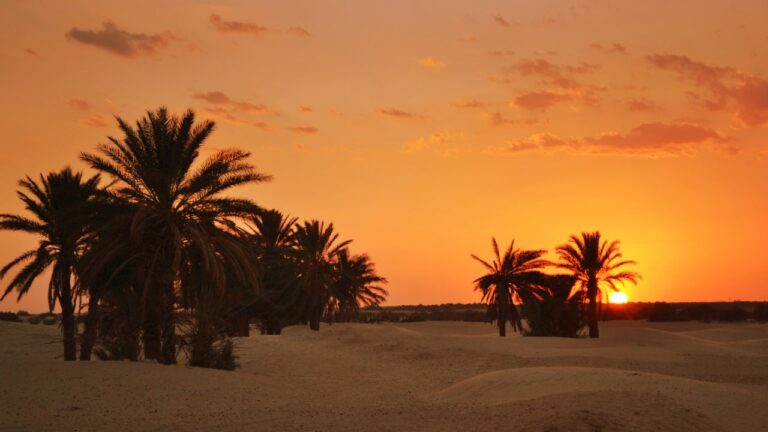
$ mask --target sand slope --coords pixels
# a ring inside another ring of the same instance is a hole
[[[3,413],[0,430],[26,431],[95,430],[157,431],[173,428],[189,431],[223,430],[390,431],[431,430],[438,431],[506,430],[559,431],[768,431],[768,325],[676,323],[607,322],[600,340],[507,337],[498,339],[490,325],[467,323],[431,323],[325,326],[319,334],[294,326],[278,337],[254,336],[237,340],[240,370],[228,372],[144,363],[114,362],[66,363],[56,359],[61,350],[57,328],[0,322],[0,404]]]

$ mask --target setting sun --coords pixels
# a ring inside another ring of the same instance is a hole
[[[610,303],[615,304],[622,304],[627,303],[628,299],[627,295],[625,293],[618,291],[620,292],[615,292],[610,295],[610,300],[609,298]]]

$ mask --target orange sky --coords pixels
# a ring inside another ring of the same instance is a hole
[[[764,0],[744,1],[392,1],[236,1],[221,3],[182,1],[3,1],[0,17],[0,117],[2,121],[0,188],[0,212],[19,212],[15,180],[68,165],[82,168],[76,156],[117,132],[111,114],[134,120],[146,110],[164,104],[177,111],[190,107],[219,123],[209,147],[239,147],[252,152],[254,164],[274,177],[274,182],[241,190],[243,195],[296,216],[334,221],[343,237],[353,238],[355,251],[368,251],[390,283],[390,304],[479,301],[471,282],[482,269],[468,254],[489,255],[491,235],[506,243],[514,236],[522,247],[552,249],[574,232],[599,229],[609,238],[620,238],[625,255],[638,261],[644,281],[626,290],[631,300],[768,300],[768,235],[765,228],[768,209],[768,4]],[[36,243],[27,236],[4,232],[0,234],[0,261],[4,263]],[[41,281],[26,301],[5,300],[0,309],[44,310],[46,281]]]

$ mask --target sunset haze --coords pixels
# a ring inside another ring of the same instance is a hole
[[[472,281],[483,271],[469,254],[488,255],[492,236],[505,246],[514,238],[519,248],[553,250],[575,233],[598,230],[609,240],[620,240],[623,256],[637,261],[641,282],[621,288],[630,301],[694,301],[767,300],[768,195],[768,3],[761,1],[427,1],[237,1],[217,3],[185,1],[0,1],[0,116],[4,124],[0,147],[0,213],[23,214],[16,181],[68,166],[88,171],[77,155],[120,134],[113,115],[132,123],[147,111],[164,105],[177,114],[189,109],[218,124],[203,154],[233,146],[249,152],[256,168],[274,177],[270,182],[242,188],[233,193],[299,218],[331,221],[354,252],[369,254],[388,283],[388,305],[478,302]],[[12,293],[0,305],[1,310],[45,311],[47,278],[42,278],[20,303]],[[0,262],[4,264],[37,244],[33,235],[0,232]]]

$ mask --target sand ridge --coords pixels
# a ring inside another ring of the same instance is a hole
[[[430,322],[393,324],[335,324],[316,333],[301,327],[288,327],[282,336],[254,336],[235,340],[241,368],[231,372],[144,363],[114,362],[61,362],[57,328],[0,322],[0,380],[8,391],[0,393],[0,403],[5,413],[0,431],[108,430],[147,431],[175,428],[186,431],[223,430],[378,431],[469,431],[493,428],[541,431],[768,431],[767,398],[768,324],[662,324],[639,322],[606,322],[602,339],[523,338],[515,334],[503,339],[494,336],[494,327],[480,323]]]

